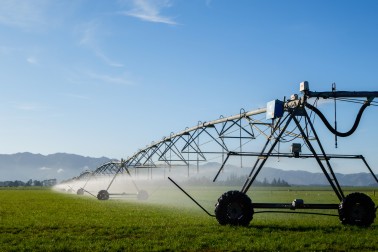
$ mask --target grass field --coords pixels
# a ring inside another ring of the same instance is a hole
[[[192,203],[178,191],[175,200],[169,203],[169,198],[174,197],[172,190],[161,191],[164,197],[151,196],[150,202],[139,202],[135,199],[100,201],[92,197],[58,193],[49,189],[0,189],[0,251],[243,251],[378,251],[378,221],[368,228],[362,228],[341,225],[337,217],[293,214],[256,214],[248,227],[220,226],[215,218],[211,218],[198,208],[192,208]],[[273,200],[292,201],[298,193],[306,200],[317,202],[334,199],[332,192],[312,189],[304,191],[298,188],[289,190],[276,190],[262,189],[252,193],[252,199],[261,200],[268,198]],[[203,199],[208,193],[212,200],[201,200],[205,207],[212,211],[218,194],[214,199],[212,190],[202,190]],[[374,196],[372,190],[367,192],[377,204],[378,196]]]

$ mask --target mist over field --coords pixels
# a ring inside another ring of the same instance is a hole
[[[40,180],[57,178],[58,182],[64,180],[79,176],[83,171],[93,171],[102,164],[112,160],[105,157],[99,158],[85,157],[78,155],[62,153],[58,153],[44,156],[40,154],[24,153],[18,153],[10,155],[0,155],[0,181],[11,180],[17,180],[26,181],[30,179],[36,179]],[[166,180],[168,176],[184,181],[192,179],[203,179],[210,185],[222,164],[216,162],[209,162],[198,166],[190,165],[189,169],[186,165],[174,168],[156,168],[149,170],[143,169],[131,174],[136,175],[134,179],[153,180]],[[302,170],[286,170],[268,167],[264,167],[256,179],[262,182],[265,178],[268,182],[279,179],[284,180],[291,185],[329,185],[323,173],[319,172],[315,173],[306,171],[304,167]],[[337,173],[337,177],[340,181],[340,184],[346,186],[369,186],[377,185],[370,173],[364,172],[363,173],[345,174]],[[251,168],[246,166],[242,168],[234,165],[226,165],[217,180],[226,180],[231,176],[239,177],[242,181],[249,173]]]

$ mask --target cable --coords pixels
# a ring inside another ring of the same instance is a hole
[[[336,100],[347,102],[359,104],[363,104],[367,101],[366,100],[354,99],[348,98],[350,99],[344,98],[336,98]],[[374,101],[371,101],[370,105],[373,106],[378,106],[378,103]]]
[[[358,113],[354,124],[351,129],[347,132],[343,133],[336,130],[332,127],[320,110],[319,110],[315,107],[307,103],[304,105],[308,108],[316,113],[320,118],[328,129],[334,134],[340,137],[346,137],[351,135],[354,133],[358,126],[362,115],[364,111],[370,104],[368,101],[363,104]]]

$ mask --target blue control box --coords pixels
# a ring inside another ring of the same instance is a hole
[[[281,101],[276,99],[276,100],[271,101],[267,103],[266,119],[273,119],[278,118],[283,116],[284,112],[284,103]]]

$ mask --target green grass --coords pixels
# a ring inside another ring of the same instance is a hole
[[[215,219],[208,216],[198,208],[192,208],[192,203],[180,192],[174,189],[154,193],[149,201],[157,204],[141,203],[134,199],[99,201],[91,197],[63,194],[47,190],[12,190],[0,190],[0,251],[243,251],[377,251],[378,221],[368,228],[362,228],[341,225],[337,217],[290,214],[256,214],[249,227],[220,226]],[[285,188],[285,190],[258,190],[251,193],[252,198],[262,202],[266,199],[285,201],[286,199],[292,201],[297,195],[306,200],[321,201],[335,199],[332,192],[312,189],[304,191]],[[209,189],[203,188],[200,196],[194,189],[190,191],[199,198],[209,211],[213,211],[214,203],[219,195],[218,191],[224,191],[228,188]],[[378,195],[374,196],[371,191],[367,192],[377,204]],[[164,201],[159,197],[159,193],[164,195]],[[173,197],[174,201],[168,202]]]

